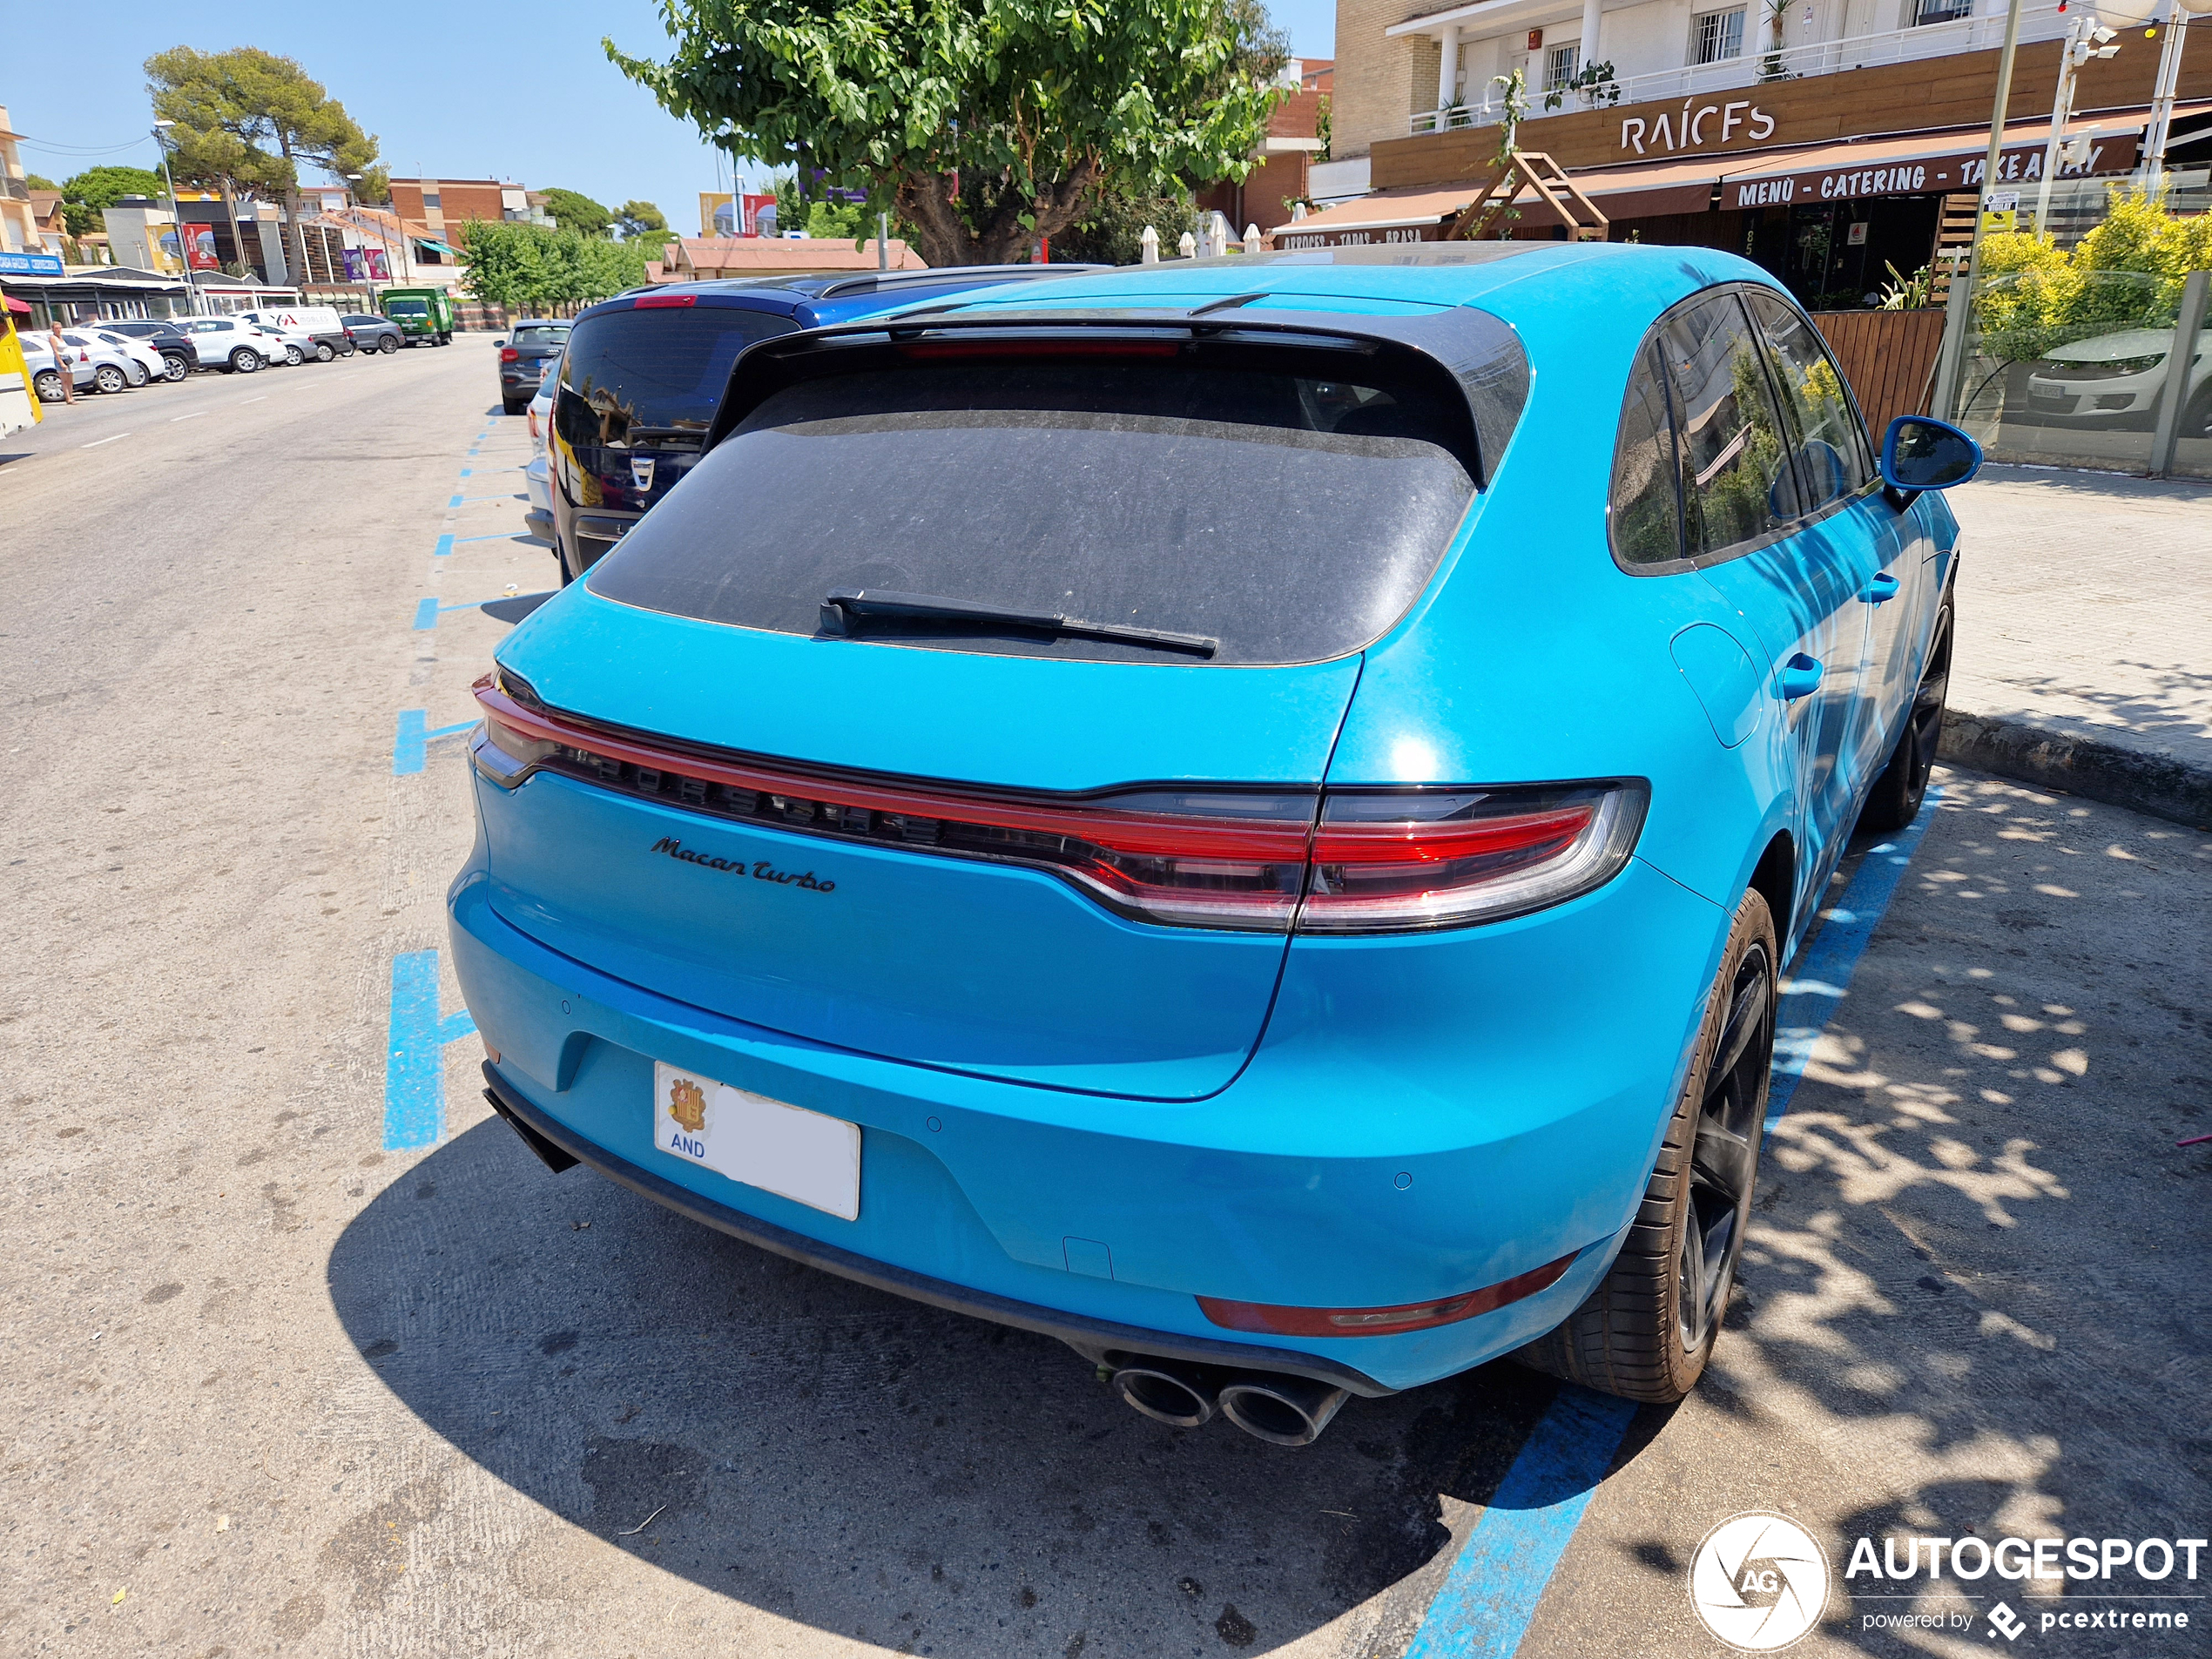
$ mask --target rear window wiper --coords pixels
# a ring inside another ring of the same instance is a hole
[[[885,590],[840,589],[826,594],[820,605],[821,632],[833,636],[853,636],[867,631],[870,622],[938,622],[972,623],[1070,637],[1089,638],[1211,657],[1220,646],[1217,637],[1081,620],[1058,614],[1030,612],[976,601]]]

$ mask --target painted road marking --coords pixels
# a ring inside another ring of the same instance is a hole
[[[1770,1136],[1786,1111],[1819,1036],[1844,996],[1850,980],[1943,797],[1940,786],[1930,786],[1920,814],[1904,831],[1869,849],[1838,904],[1825,914],[1821,930],[1792,973],[1784,975],[1778,1001],[1776,1055],[1764,1128]]]
[[[172,418],[172,423],[201,417],[209,412],[203,409]]]
[[[241,401],[247,403],[258,401],[264,401],[267,395],[262,394]]]
[[[393,756],[394,775],[420,774],[425,768],[428,742],[469,732],[476,723],[473,718],[443,728],[428,729],[426,711],[413,709],[399,712]]]
[[[452,552],[455,538],[451,533],[446,533],[440,536],[434,549],[434,556],[440,556],[448,555]]]
[[[436,1145],[444,1133],[443,1047],[475,1033],[474,1019],[467,1009],[440,1018],[439,954],[435,948],[397,954],[392,962],[383,1145],[389,1151]]]
[[[463,504],[500,501],[519,500],[527,498],[519,495],[496,495],[479,497],[463,497],[455,494],[448,502],[448,509]]]
[[[1523,1446],[1474,1527],[1406,1651],[1407,1659],[1511,1659],[1584,1510],[1638,1407],[1635,1403],[1562,1384],[1561,1392]]]
[[[433,597],[420,600],[412,626],[415,631],[435,628],[438,616],[451,611],[476,609],[489,601],[472,601],[442,604]]]
[[[1543,1592],[1637,1406],[1566,1385],[1522,1447],[1474,1529],[1406,1651],[1405,1659],[1506,1659],[1516,1652]],[[1847,990],[1849,981],[1941,801],[1942,791],[1932,786],[1912,826],[1869,850],[1811,945],[1782,985],[1777,1014],[1777,1061],[1765,1127],[1770,1135],[1789,1104],[1816,1039]]]
[[[80,446],[83,448],[99,447],[133,435],[130,432],[125,432]]]

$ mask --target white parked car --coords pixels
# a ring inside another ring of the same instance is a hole
[[[76,388],[116,393],[143,381],[145,367],[118,349],[84,334],[65,330],[63,334],[65,365],[57,364],[47,333],[20,334],[34,391],[43,403],[58,401],[64,397],[59,375],[65,366]]]
[[[528,427],[533,455],[524,471],[529,505],[525,522],[531,534],[550,543],[554,536],[548,456],[553,395],[556,388],[561,360],[558,355],[546,361],[537,392],[526,408]]]
[[[2173,330],[2136,329],[2107,334],[2054,347],[2033,364],[2027,379],[2027,408],[2035,419],[2061,425],[2131,428],[2148,427],[2155,421],[2174,338]],[[2212,354],[2201,332],[2186,381],[2182,433],[2186,437],[2212,436]]]
[[[104,328],[95,327],[86,331],[91,339],[126,354],[144,373],[132,377],[132,387],[145,385],[148,380],[158,381],[167,380],[170,366],[160,352],[145,341]]]
[[[178,327],[184,330],[195,352],[199,367],[239,373],[253,373],[273,362],[286,361],[288,354],[283,341],[241,320],[229,317],[192,317],[178,320]]]

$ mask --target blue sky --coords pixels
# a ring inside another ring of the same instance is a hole
[[[102,162],[157,165],[142,62],[153,52],[182,44],[211,51],[247,44],[299,59],[366,129],[380,136],[385,161],[397,176],[508,177],[532,187],[575,188],[611,207],[631,197],[657,202],[678,233],[697,234],[697,192],[717,188],[717,155],[612,67],[599,45],[604,35],[635,56],[660,55],[667,42],[651,0],[550,0],[529,6],[435,4],[394,9],[350,8],[351,18],[312,17],[310,8],[152,4],[145,0],[110,0],[94,20],[53,5],[14,9],[0,93],[16,131],[26,134],[25,168],[57,179]],[[1273,0],[1270,9],[1302,56],[1332,55],[1335,0]]]

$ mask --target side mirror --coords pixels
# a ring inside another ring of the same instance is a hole
[[[1984,458],[1979,444],[1965,432],[1948,423],[1924,415],[1901,415],[1892,421],[1885,435],[1879,464],[1884,482],[1893,490],[1909,494],[1959,486],[1975,476]]]

